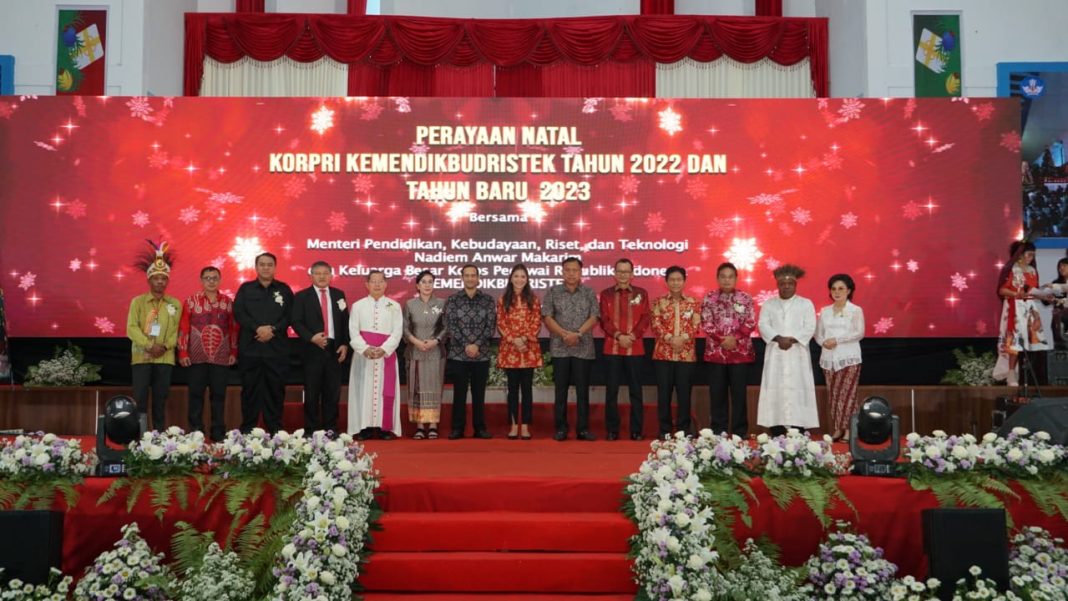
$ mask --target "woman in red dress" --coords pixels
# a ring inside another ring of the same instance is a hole
[[[1009,262],[1003,269],[999,278],[998,296],[1003,299],[1003,308],[1000,322],[998,351],[999,356],[992,375],[995,380],[1006,379],[1009,386],[1016,386],[1019,382],[1017,367],[1020,352],[1051,350],[1051,346],[1047,337],[1047,333],[1041,322],[1036,297],[1039,287],[1038,273],[1035,264],[1035,247],[1032,243],[1018,241],[1013,243],[1010,251],[1011,257]]]
[[[542,354],[538,338],[538,334],[542,325],[540,300],[535,296],[530,286],[527,268],[521,263],[512,268],[509,278],[509,285],[497,304],[497,327],[501,334],[497,364],[507,375],[507,403],[510,421],[509,439],[531,439],[530,426],[533,403],[533,370],[542,366]],[[520,412],[520,395],[522,395],[522,406]]]

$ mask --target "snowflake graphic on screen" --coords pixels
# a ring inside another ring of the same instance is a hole
[[[73,272],[78,271],[81,267],[81,263],[80,259],[76,258],[69,261],[69,269]]]
[[[968,288],[967,278],[958,272],[950,276],[951,282],[951,286],[956,289],[962,291]]]
[[[919,203],[911,200],[903,205],[902,206],[902,213],[905,218],[910,220],[914,220],[922,215],[923,209]]]
[[[353,178],[352,182],[355,193],[364,194],[370,192],[374,187],[373,179],[369,176],[364,174],[360,174]]]
[[[86,216],[87,212],[87,205],[79,199],[76,199],[67,204],[63,211],[69,216],[75,219],[79,219]]]
[[[184,224],[188,224],[196,222],[199,220],[199,210],[192,206],[191,206],[180,209],[178,219]]]
[[[24,290],[27,290],[35,285],[37,275],[32,272],[27,272],[19,277],[19,283],[18,287]]]
[[[125,103],[128,108],[129,108],[131,117],[145,119],[149,117],[153,111],[146,97],[133,97]]]
[[[709,222],[706,227],[711,237],[722,238],[731,232],[735,228],[732,220],[725,218],[716,218]]]
[[[115,325],[108,317],[96,316],[94,319],[94,325],[101,333],[108,334],[114,333],[115,329]]]
[[[894,322],[892,317],[883,317],[875,323],[873,327],[873,331],[877,334],[884,334],[894,327]]]
[[[139,227],[144,227],[149,224],[150,220],[148,214],[143,211],[137,211],[131,215],[131,219],[133,224]]]
[[[322,105],[317,111],[312,114],[310,129],[321,135],[334,126],[334,111]]]
[[[223,205],[228,204],[238,204],[242,202],[243,197],[229,192],[219,192],[210,194],[209,200],[210,202]]]
[[[811,212],[807,209],[798,207],[791,212],[792,219],[796,223],[802,225],[808,224],[812,221]]]
[[[770,206],[778,204],[782,202],[782,198],[780,194],[761,193],[747,198],[751,205]]]
[[[988,103],[982,103],[971,107],[971,110],[976,117],[980,122],[989,120],[994,112],[995,109],[992,103],[986,102]]]
[[[978,320],[975,325],[975,329],[977,334],[982,335],[986,335],[988,327],[987,323],[983,320]]]
[[[909,272],[915,273],[919,268],[919,263],[914,260],[910,260],[905,264]]]
[[[148,161],[151,168],[161,169],[169,164],[170,160],[168,153],[166,151],[158,150],[149,155]]]
[[[360,117],[361,120],[368,121],[376,120],[383,110],[383,106],[375,102],[369,102],[363,106],[363,111]]]
[[[296,198],[303,194],[306,190],[306,184],[303,177],[295,176],[290,178],[283,184],[283,188],[285,195],[291,198]]]
[[[417,155],[425,154],[429,151],[430,147],[427,145],[414,143],[408,148],[412,154],[419,154]]]
[[[916,108],[917,104],[915,98],[908,98],[905,103],[903,110],[903,115],[905,119],[909,119],[913,114]]]
[[[212,259],[208,264],[217,268],[221,270],[225,266],[226,260],[226,256],[220,255]]]
[[[660,128],[672,136],[676,133],[682,131],[681,119],[681,115],[675,111],[669,106],[658,113],[658,123]]]
[[[763,290],[759,292],[753,296],[754,303],[758,306],[763,304],[770,299],[778,296],[778,290],[773,289],[771,290]]]
[[[648,214],[644,222],[644,224],[649,232],[660,232],[666,222],[661,212],[653,212]]]
[[[778,228],[783,235],[790,236],[794,235],[794,229],[789,223],[783,222],[778,222]]]
[[[268,237],[274,237],[282,234],[285,228],[285,223],[284,223],[276,217],[270,217],[261,220],[258,225],[259,231],[263,233]]]
[[[622,177],[619,184],[619,189],[623,195],[632,195],[637,193],[640,184],[640,180],[634,175],[627,175]]]
[[[756,242],[756,238],[733,238],[730,248],[722,254],[740,270],[751,270],[755,264],[764,255],[757,246]]]
[[[234,262],[238,269],[251,269],[255,267],[255,257],[263,253],[263,249],[257,237],[246,238],[236,237],[234,245],[228,254]]]
[[[769,257],[764,260],[764,263],[767,269],[773,271],[778,268],[781,264],[781,262],[773,257]]]
[[[603,98],[585,98],[582,110],[582,113],[587,114],[592,114],[597,112],[597,104],[603,100]]]
[[[846,229],[850,229],[856,226],[858,221],[858,216],[850,212],[842,215],[840,223],[842,227]]]
[[[347,218],[343,212],[337,212],[335,211],[330,213],[330,215],[327,221],[331,231],[336,231],[338,232],[343,231],[348,222]]]
[[[632,121],[631,108],[625,103],[618,103],[609,109],[615,120],[623,122]]]
[[[546,211],[542,202],[530,201],[529,200],[518,204],[521,214],[529,220],[539,224],[543,223],[546,216]]]
[[[704,198],[707,191],[708,185],[701,178],[695,177],[690,177],[686,185],[686,192],[693,198],[698,200]]]
[[[840,154],[834,153],[825,153],[821,160],[821,165],[830,170],[840,170],[844,162]]]
[[[853,98],[846,98],[838,109],[839,123],[843,123],[853,119],[859,119],[861,116],[861,112],[865,105],[859,99]]]
[[[407,113],[411,112],[411,107],[410,103],[409,98],[405,97],[394,97],[395,107],[396,111],[400,113]]]
[[[563,148],[565,154],[570,156],[574,156],[582,153],[584,149],[580,146],[567,146]]]
[[[1021,144],[1021,140],[1018,132],[1014,131],[1009,131],[1000,135],[1000,146],[1001,146],[1011,151],[1019,151]]]

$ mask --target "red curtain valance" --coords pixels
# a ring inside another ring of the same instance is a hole
[[[545,66],[559,62],[590,66],[606,62],[626,63],[643,60],[670,64],[687,57],[707,63],[725,55],[747,64],[766,58],[785,66],[810,58],[812,79],[817,96],[828,96],[828,39],[826,18],[727,17],[715,16],[626,16],[509,20],[490,20],[379,16],[279,14],[226,14],[186,13],[184,94],[199,95],[205,55],[228,64],[246,56],[259,61],[271,61],[286,56],[298,62],[313,62],[325,56],[345,64],[393,65],[402,62],[425,66],[444,65],[463,67],[485,62],[504,68],[526,65]]]

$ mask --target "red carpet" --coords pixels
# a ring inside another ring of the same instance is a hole
[[[524,441],[492,440],[370,442],[367,449],[378,454],[376,465],[382,474],[382,531],[372,532],[374,553],[360,580],[369,601],[475,599],[601,599],[607,601],[632,599],[636,590],[626,555],[634,526],[620,513],[623,479],[635,470],[648,451],[648,442],[559,442],[543,439]]]

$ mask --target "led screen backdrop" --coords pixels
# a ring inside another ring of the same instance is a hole
[[[279,277],[297,288],[307,285],[307,266],[321,258],[336,267],[336,283],[352,297],[365,295],[363,279],[370,267],[386,269],[395,299],[412,294],[411,275],[426,267],[440,274],[439,288],[458,290],[462,263],[480,264],[485,288],[498,295],[514,262],[526,263],[539,292],[559,281],[559,260],[577,254],[586,262],[587,282],[599,289],[610,284],[613,261],[627,256],[636,264],[637,284],[663,294],[661,272],[675,263],[689,270],[688,292],[699,296],[715,285],[715,267],[728,258],[741,268],[741,286],[761,300],[774,292],[773,267],[791,261],[809,270],[799,292],[824,304],[827,277],[840,271],[854,275],[872,336],[992,336],[997,326],[996,274],[1010,240],[1020,230],[1018,101],[1010,99],[635,100],[631,99],[273,99],[28,97],[0,102],[0,142],[5,156],[0,187],[0,287],[4,288],[11,336],[124,336],[128,299],[146,289],[143,275],[130,266],[148,238],[170,242],[178,256],[169,291],[182,298],[196,289],[198,270],[208,264],[221,267],[228,291],[252,276],[252,257],[262,249],[279,255]]]

